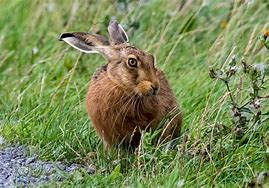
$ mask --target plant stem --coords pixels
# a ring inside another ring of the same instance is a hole
[[[240,107],[238,108],[241,109],[250,103],[250,101],[247,102]]]
[[[237,105],[231,92],[229,85],[227,81],[224,81],[225,84],[228,92],[229,94],[229,96],[233,104],[233,106],[237,107]]]

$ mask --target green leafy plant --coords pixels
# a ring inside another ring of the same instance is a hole
[[[265,110],[264,105],[269,99],[269,93],[263,94],[266,89],[266,85],[268,81],[269,68],[267,64],[261,63],[258,64],[247,62],[243,56],[239,61],[236,55],[232,56],[228,65],[221,69],[215,69],[211,68],[209,72],[210,78],[217,79],[224,83],[229,97],[228,103],[229,103],[232,114],[232,121],[236,135],[241,139],[245,134],[245,132],[250,130],[263,124],[268,118],[269,112]],[[242,79],[238,79],[240,83],[237,85],[242,89],[238,88],[242,91],[239,92],[231,90],[231,86],[232,82],[236,80],[235,76],[236,77],[241,76],[243,73],[248,84],[242,85]],[[239,99],[243,96],[243,100]],[[265,41],[262,42],[266,45]],[[249,88],[242,88],[247,87]]]

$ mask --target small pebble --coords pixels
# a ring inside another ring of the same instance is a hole
[[[3,137],[1,135],[0,137],[0,145],[4,144],[5,141]]]
[[[34,162],[35,160],[36,162],[36,158],[35,157],[31,157],[26,160],[26,164],[29,164]]]
[[[87,166],[86,169],[88,174],[91,175],[95,173],[96,172],[96,168],[92,166]]]

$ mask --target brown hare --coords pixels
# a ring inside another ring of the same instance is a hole
[[[103,140],[106,147],[116,146],[122,144],[126,144],[132,147],[136,147],[140,144],[141,131],[147,131],[156,129],[162,119],[166,117],[168,119],[162,127],[159,140],[163,141],[173,139],[179,135],[182,122],[182,115],[175,97],[171,90],[163,72],[156,68],[154,57],[148,53],[131,46],[128,42],[128,37],[122,26],[115,20],[108,25],[109,40],[100,35],[81,32],[72,32],[64,33],[60,36],[60,40],[64,41],[73,47],[83,52],[90,53],[99,53],[107,59],[107,64],[97,69],[91,80],[86,98],[87,104],[87,110],[90,117],[99,137]]]

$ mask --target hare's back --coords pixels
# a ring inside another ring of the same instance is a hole
[[[96,70],[92,77],[92,81],[96,81],[101,79],[105,73],[106,73],[108,64],[106,64],[102,66],[96,69]]]

